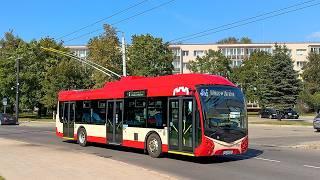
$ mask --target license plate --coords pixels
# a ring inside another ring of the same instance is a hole
[[[233,151],[231,150],[225,150],[227,151],[223,151],[223,155],[229,155],[233,154]]]

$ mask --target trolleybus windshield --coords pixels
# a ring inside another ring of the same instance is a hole
[[[199,86],[198,90],[200,97],[203,111],[204,119],[204,125],[205,135],[211,138],[222,141],[230,143],[242,138],[247,135],[247,116],[246,111],[245,100],[243,94],[239,88],[227,86]]]

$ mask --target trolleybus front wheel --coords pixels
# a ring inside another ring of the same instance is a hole
[[[153,133],[148,137],[147,144],[147,149],[148,153],[151,157],[156,158],[160,157],[162,153],[162,143],[160,138],[157,134]]]

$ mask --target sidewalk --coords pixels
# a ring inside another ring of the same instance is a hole
[[[88,154],[78,152],[68,151],[61,149],[49,148],[44,146],[27,143],[11,140],[0,138],[0,176],[4,177],[6,180],[25,179],[23,180],[63,179],[74,179],[78,180],[85,179],[128,179],[132,180],[137,179],[177,179],[174,177],[150,170],[110,159]]]

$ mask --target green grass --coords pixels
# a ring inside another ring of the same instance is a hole
[[[55,120],[51,118],[19,118],[19,121],[30,121],[45,122],[55,122]]]
[[[292,125],[307,126],[311,126],[314,124],[310,122],[300,121],[289,121],[285,120],[279,121],[275,120],[273,121],[259,121],[249,122],[249,124],[259,124],[274,125]]]
[[[36,115],[38,114],[30,113],[20,113],[19,116],[19,118],[27,118],[34,119],[38,119],[40,118]],[[45,119],[49,119],[53,117],[51,116],[45,116],[41,117],[41,119],[44,118]]]
[[[312,112],[308,112],[310,113],[300,113],[300,116],[316,116],[316,113]]]
[[[1,176],[0,177],[0,180],[4,180],[6,179]]]
[[[52,120],[52,116],[48,116],[40,117],[40,118],[36,115],[38,114],[32,113],[20,113],[19,116],[19,121],[34,121],[49,122],[55,122],[55,121],[53,118]]]

